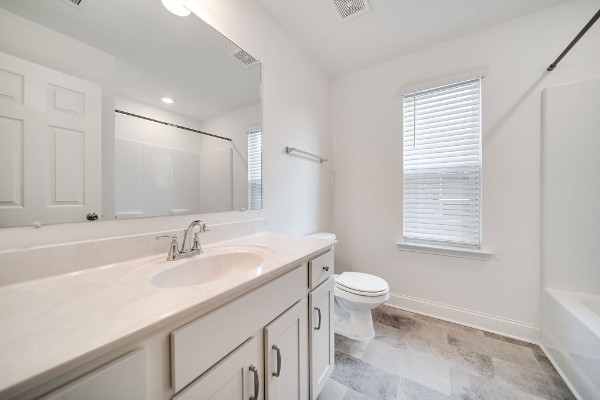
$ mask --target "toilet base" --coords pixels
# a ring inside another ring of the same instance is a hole
[[[334,304],[335,311],[334,322],[334,329],[335,333],[345,336],[354,340],[364,341],[372,339],[375,335],[372,318],[371,309],[353,310],[349,312],[341,307],[336,297]]]

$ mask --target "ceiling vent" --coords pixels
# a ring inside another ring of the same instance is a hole
[[[245,65],[247,67],[251,67],[257,64],[258,64],[258,60],[244,50],[239,48],[229,54],[241,63]]]
[[[351,19],[369,11],[370,10],[370,6],[367,0],[333,0],[333,5],[339,18],[343,22],[347,21]]]
[[[78,9],[81,9],[85,7],[90,0],[63,0],[63,2],[72,6]]]

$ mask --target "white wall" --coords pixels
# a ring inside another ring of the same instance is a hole
[[[600,197],[600,180],[597,175],[600,170],[600,115],[598,108],[600,104],[600,80],[594,80],[547,89],[544,94],[544,125],[542,139],[542,262],[544,281],[544,287],[596,294],[600,294],[600,254],[597,250],[600,224],[600,209],[597,204]]]
[[[233,209],[238,210],[248,207],[248,131],[256,129],[260,129],[262,125],[261,103],[243,108],[229,113],[205,120],[202,124],[204,131],[218,135],[228,137],[232,139],[233,156]],[[218,141],[212,141],[212,146],[224,146]]]
[[[552,73],[545,73],[546,68],[598,10],[599,1],[575,1],[515,20],[335,79],[332,84],[333,171],[335,175],[333,227],[339,238],[336,254],[336,269],[365,271],[380,275],[388,281],[395,296],[391,301],[442,316],[535,340],[539,333],[540,245],[540,126],[541,92],[544,87],[600,75],[600,27],[595,26]],[[458,74],[483,67],[490,70],[483,82],[483,247],[494,253],[489,262],[399,251],[394,243],[402,238],[402,110],[399,90],[405,86]]]
[[[187,131],[145,120],[121,114],[115,114],[115,137],[165,147],[187,150],[200,151],[204,140],[204,136],[193,132]],[[135,100],[120,96],[115,97],[115,108],[122,111],[144,116],[169,123],[188,127],[194,129],[202,130],[202,121],[196,119],[148,105]],[[209,140],[221,141],[219,140],[210,138]]]
[[[285,145],[293,146],[328,155],[330,147],[330,85],[328,76],[308,58],[305,53],[273,19],[257,0],[238,1],[226,0],[215,2],[208,0],[189,0],[189,6],[205,20],[242,47],[262,61],[262,77],[264,178],[264,209],[260,211],[232,212],[200,215],[208,224],[267,217],[271,231],[299,234],[329,228],[330,218],[329,164],[320,164],[288,156],[284,152]],[[195,216],[160,217],[144,219],[44,226],[37,230],[27,227],[0,229],[0,251],[9,249],[24,248],[61,242],[118,236],[137,233],[161,231],[183,227]]]
[[[330,228],[330,165],[289,156],[285,154],[285,146],[291,146],[327,156],[330,151],[330,85],[328,76],[309,59],[302,50],[260,4],[258,0],[242,1],[229,0],[216,2],[208,0],[186,0],[186,4],[202,18],[262,62],[263,146],[263,197],[264,215],[268,217],[270,231],[302,234]]]

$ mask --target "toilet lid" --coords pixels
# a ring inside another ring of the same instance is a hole
[[[341,289],[353,293],[359,294],[363,293],[366,295],[381,294],[387,292],[389,289],[387,282],[381,278],[370,274],[355,272],[344,272],[335,279],[335,285]]]

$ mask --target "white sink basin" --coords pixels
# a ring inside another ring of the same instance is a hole
[[[150,281],[153,286],[165,288],[170,288],[202,284],[206,284],[244,274],[250,277],[258,276],[261,272],[261,267],[264,263],[265,259],[263,252],[258,251],[238,250],[212,253],[206,252],[205,254],[194,256],[188,259],[178,261],[176,265],[153,276]]]

